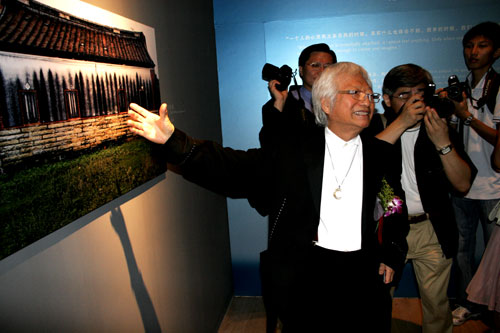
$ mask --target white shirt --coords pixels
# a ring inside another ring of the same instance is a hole
[[[402,175],[401,182],[406,198],[406,203],[408,210],[408,214],[412,215],[415,214],[420,214],[424,212],[423,206],[421,202],[420,196],[416,179],[414,151],[416,141],[420,131],[420,127],[407,129],[401,136],[402,160]]]
[[[362,143],[359,135],[346,143],[327,128],[325,128],[325,150],[320,212],[320,220],[318,228],[318,238],[317,245],[328,249],[345,252],[361,250],[361,227],[363,184],[363,164]],[[340,185],[342,198],[335,200],[333,194]]]
[[[478,171],[477,175],[466,197],[470,199],[477,199],[484,200],[500,198],[500,174],[493,171],[490,160],[494,147],[480,136],[476,131],[468,126],[464,126],[464,141],[465,149]],[[495,110],[490,111],[486,105],[479,109],[474,108],[469,97],[467,101],[469,112],[476,118],[491,128],[496,128],[496,124],[500,121],[500,93],[498,93],[496,99]],[[477,99],[481,98],[483,94],[483,89],[486,79],[486,73],[477,86],[471,89],[472,98]],[[472,79],[471,74],[468,78],[470,86]]]

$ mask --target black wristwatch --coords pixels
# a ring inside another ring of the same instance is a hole
[[[453,145],[451,144],[448,145],[443,147],[437,150],[439,154],[444,155],[445,155],[451,152],[453,148]]]

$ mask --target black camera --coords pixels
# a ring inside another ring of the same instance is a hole
[[[463,82],[460,82],[457,76],[455,75],[451,75],[448,79],[448,87],[447,87],[443,89],[447,92],[448,98],[449,98],[457,102],[462,102],[463,98],[463,91],[467,92],[467,84]]]
[[[447,118],[453,114],[455,106],[452,101],[446,98],[441,98],[435,93],[436,87],[434,83],[430,83],[426,88],[424,92],[424,101],[426,105],[430,107],[435,109],[438,114],[440,118]]]
[[[266,81],[276,80],[280,82],[280,84],[275,86],[279,91],[283,91],[287,89],[291,81],[293,74],[292,70],[288,65],[284,65],[280,68],[266,62],[262,70],[262,79]]]

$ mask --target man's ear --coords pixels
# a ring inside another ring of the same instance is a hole
[[[383,94],[383,99],[387,107],[391,107],[391,103],[390,96],[386,94]]]
[[[303,66],[299,66],[299,75],[302,79],[303,75]]]
[[[330,111],[331,111],[332,104],[330,100],[326,98],[322,98],[321,101],[321,105],[322,109],[325,114],[330,115]]]
[[[500,47],[498,48],[497,48],[493,55],[493,57],[495,60],[499,58],[500,56]]]

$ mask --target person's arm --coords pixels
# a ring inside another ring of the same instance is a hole
[[[259,134],[259,140],[262,148],[271,148],[276,144],[290,139],[302,134],[315,124],[309,120],[310,118],[304,116],[311,116],[308,110],[303,109],[303,101],[295,99],[288,91],[278,91],[275,86],[279,83],[276,79],[269,82],[269,89],[273,98],[268,101],[262,108],[262,127]]]
[[[396,119],[380,133],[375,136],[379,139],[393,144],[398,140],[405,130],[413,126],[423,119],[424,115],[426,111],[424,103],[419,96],[414,96],[404,104],[400,113]]]
[[[455,115],[463,122],[470,117],[472,117],[470,121],[470,127],[475,131],[486,141],[495,146],[496,133],[496,129],[490,127],[478,119],[472,116],[472,114],[468,109],[467,98],[464,92],[462,102],[458,102],[454,101],[453,102],[455,106]]]
[[[161,105],[158,115],[148,111],[136,104],[131,104],[129,111],[130,118],[128,125],[131,132],[139,135],[152,142],[159,144],[167,162],[176,166],[180,174],[187,180],[223,196],[234,198],[247,198],[250,204],[262,215],[268,214],[269,203],[268,196],[270,192],[268,185],[270,184],[269,175],[265,167],[268,163],[262,151],[258,149],[251,149],[244,151],[224,147],[213,141],[194,139],[174,127],[168,116],[166,103]]]
[[[494,149],[491,157],[492,167],[496,172],[500,172],[500,126],[497,132],[495,148]]]
[[[450,183],[456,191],[463,194],[467,193],[472,184],[471,169],[468,164],[464,161],[458,153],[457,150],[452,147],[450,152],[449,152],[444,155],[439,155],[446,175]],[[429,138],[435,146],[436,150],[440,150],[452,144],[449,136],[447,123],[445,119],[440,118],[436,111],[433,109],[429,109],[424,117],[424,121]]]
[[[272,80],[268,83],[268,87],[271,94],[273,98],[273,105],[278,111],[282,112],[288,95],[288,90],[280,91],[275,87],[281,83],[277,80]]]

